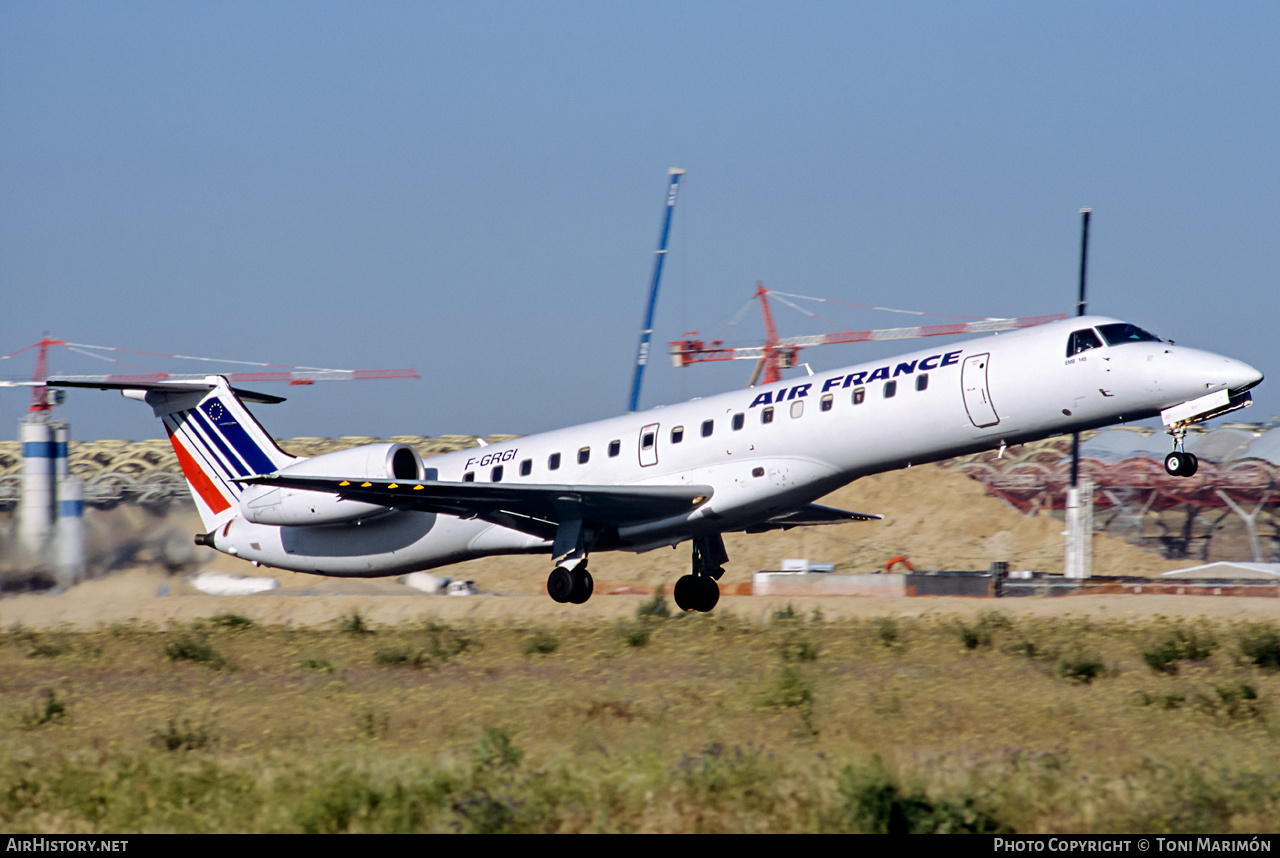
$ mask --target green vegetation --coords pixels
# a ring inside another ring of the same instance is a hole
[[[1243,656],[1258,667],[1268,671],[1280,671],[1280,630],[1270,623],[1249,623],[1243,625],[1238,632],[1240,650]]]
[[[334,673],[334,666],[328,660],[316,658],[305,658],[300,664],[304,670],[312,670],[327,673]]]
[[[59,721],[66,715],[66,704],[60,700],[54,690],[48,689],[45,694],[42,702],[34,706],[27,712],[21,715],[21,724],[24,729],[31,730]]]
[[[1010,630],[1013,626],[1011,620],[1005,615],[996,611],[986,611],[978,617],[976,623],[972,625],[963,622],[957,623],[957,634],[964,648],[971,650],[992,647],[998,634]]]
[[[240,614],[230,613],[214,615],[209,621],[215,626],[221,627],[233,630],[251,628],[255,625],[253,620]]]
[[[902,636],[899,624],[896,618],[888,617],[883,618],[879,618],[875,621],[878,639],[886,647],[893,647],[902,643]]]
[[[374,631],[362,614],[357,610],[339,620],[338,629],[343,633],[358,636],[373,635]]]
[[[469,637],[446,625],[428,622],[420,632],[406,637],[402,636],[387,646],[377,649],[374,654],[374,663],[384,666],[406,666],[421,669],[439,666],[464,653],[474,643]]]
[[[726,613],[671,617],[657,597],[628,619],[538,626],[488,623],[370,625],[353,613],[337,628],[278,627],[222,617],[165,629],[130,624],[92,632],[0,630],[0,720],[11,729],[0,731],[0,828],[25,832],[1026,832],[1262,832],[1280,829],[1280,677],[1269,653],[1280,648],[1280,628],[1269,624],[1018,619],[992,612],[964,622],[946,616],[827,621],[791,609],[748,621]]]
[[[671,610],[661,589],[657,589],[649,600],[641,604],[637,610],[637,618],[642,620],[647,618],[660,619],[668,619],[671,615]]]
[[[175,719],[170,719],[166,729],[162,731],[155,731],[152,736],[153,744],[157,747],[169,751],[188,750],[195,750],[207,747],[211,741],[211,735],[205,726],[192,726],[189,719],[184,718],[180,727]]]
[[[555,652],[559,645],[559,641],[556,636],[545,630],[540,630],[527,640],[524,651],[526,655],[545,655]]]
[[[1211,629],[1199,628],[1187,628],[1179,626],[1167,631],[1155,645],[1143,651],[1143,660],[1153,671],[1171,674],[1178,673],[1178,661],[1204,661],[1218,648],[1218,639]]]
[[[204,665],[216,671],[233,667],[223,654],[213,647],[206,635],[198,630],[179,632],[165,643],[164,652],[167,658],[173,661],[187,661]]]
[[[1064,678],[1087,685],[1104,673],[1104,665],[1100,660],[1089,656],[1079,656],[1074,658],[1064,659],[1059,662],[1059,672]]]

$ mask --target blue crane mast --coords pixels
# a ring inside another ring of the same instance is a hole
[[[670,168],[668,172],[670,177],[666,200],[663,225],[656,255],[652,281],[644,323],[641,331],[628,411],[635,412],[638,407],[643,374],[649,353],[655,308],[667,245],[673,210],[676,202],[678,185],[681,177],[687,171],[677,168]]]

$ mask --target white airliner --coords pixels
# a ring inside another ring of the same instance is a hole
[[[814,501],[861,476],[1160,414],[1174,439],[1165,467],[1172,475],[1194,474],[1197,460],[1182,448],[1187,427],[1247,405],[1263,374],[1241,361],[1172,344],[1119,320],[1091,315],[983,338],[438,456],[425,461],[407,444],[378,443],[303,459],[282,452],[242,403],[282,400],[231,388],[225,378],[159,383],[49,381],[49,385],[115,388],[147,403],[164,422],[207,532],[195,542],[260,565],[330,576],[373,577],[396,575],[497,554],[550,553],[554,563],[546,588],[556,602],[585,603],[594,589],[586,561],[591,551],[640,551],[692,542],[692,571],[677,581],[674,597],[681,609],[707,611],[716,605],[726,555],[722,535],[881,518],[817,505]]]

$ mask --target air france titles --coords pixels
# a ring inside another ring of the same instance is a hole
[[[928,356],[923,359],[882,366],[870,371],[860,371],[827,379],[821,387],[821,392],[826,393],[837,388],[845,389],[879,381],[931,370],[959,363],[962,350]],[[756,396],[750,407],[780,403],[786,401],[807,397],[814,384],[806,383],[775,391],[765,391]]]

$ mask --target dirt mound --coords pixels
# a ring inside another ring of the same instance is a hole
[[[795,529],[788,532],[726,535],[729,558],[724,584],[748,583],[755,570],[779,569],[787,557],[834,563],[838,573],[881,571],[889,559],[905,555],[917,569],[985,570],[996,560],[1008,561],[1010,568],[1062,572],[1064,542],[1061,522],[1045,515],[1028,518],[1003,501],[986,495],[983,485],[958,471],[930,465],[864,478],[821,500],[826,505],[886,516],[883,521]],[[126,506],[88,513],[91,553],[101,563],[95,579],[74,587],[67,595],[95,604],[135,602],[165,593],[201,600],[183,581],[185,575],[204,569],[277,577],[286,593],[333,596],[379,595],[411,594],[392,582],[353,581],[254,568],[243,561],[190,545],[190,536],[202,529],[190,503],[172,507],[165,517]],[[643,592],[671,584],[690,567],[688,543],[673,549],[660,549],[643,554],[601,553],[590,559],[599,592],[627,586]],[[517,596],[541,595],[550,564],[545,555],[486,558],[437,570],[438,574],[476,581],[482,591]],[[1155,575],[1187,564],[1167,561],[1114,538],[1099,535],[1094,538],[1094,572],[1105,575]],[[13,602],[5,599],[4,620],[12,623]]]

